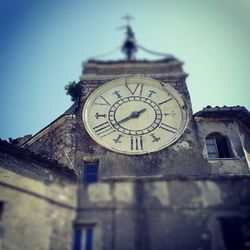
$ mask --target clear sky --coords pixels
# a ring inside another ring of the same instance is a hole
[[[34,134],[44,127],[64,112],[71,104],[70,97],[65,95],[64,86],[70,81],[78,81],[81,73],[81,63],[96,55],[105,53],[112,50],[122,44],[124,37],[124,30],[117,29],[126,23],[120,18],[128,13],[136,18],[131,22],[138,43],[151,50],[172,54],[184,62],[184,69],[189,75],[187,82],[193,105],[193,111],[197,112],[207,105],[216,106],[229,106],[242,105],[250,110],[250,1],[246,0],[128,0],[78,0],[0,0],[0,73],[1,85],[0,98],[1,102],[0,117],[0,138],[5,139],[11,137],[15,138],[27,134]],[[118,52],[109,57],[102,60],[123,58],[122,53]],[[142,53],[138,53],[137,58],[158,59]]]

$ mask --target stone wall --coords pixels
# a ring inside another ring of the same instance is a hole
[[[95,250],[99,249],[103,249],[135,250],[139,249],[150,250],[163,250],[167,249],[172,250],[191,250],[195,249],[204,250],[225,250],[226,248],[220,222],[220,218],[234,218],[243,219],[248,226],[245,230],[250,234],[250,215],[249,211],[250,207],[250,177],[244,177],[230,176],[232,177],[196,178],[177,178],[173,179],[149,178],[102,179],[99,183],[80,187],[80,200],[78,218],[78,223],[87,224],[93,223],[94,227],[94,237],[93,242]],[[250,238],[248,238],[244,244],[250,244]]]
[[[28,149],[38,154],[58,161],[62,164],[67,165],[70,169],[74,169],[75,163],[75,158],[74,154],[75,150],[75,139],[74,135],[75,123],[75,115],[64,115],[58,119],[44,129],[32,138],[32,139],[25,143],[24,148]]]
[[[29,249],[46,250],[51,249],[70,250],[72,238],[72,223],[75,218],[76,204],[76,185],[75,177],[63,172],[63,167],[61,170],[58,166],[46,165],[42,159],[39,163],[37,158],[35,159],[24,157],[24,152],[17,152],[17,155],[11,153],[4,150],[0,150],[0,201],[3,206],[1,211],[0,228],[0,249],[7,250],[25,250]],[[20,157],[16,156],[20,154]]]

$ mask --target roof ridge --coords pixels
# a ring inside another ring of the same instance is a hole
[[[225,106],[221,107],[217,106],[214,107],[208,106],[197,112],[193,114],[193,117],[201,117],[205,118],[208,117],[212,117],[221,118],[223,115],[228,117],[232,119],[232,118],[236,119],[245,125],[248,130],[250,130],[250,113],[246,107],[237,105],[238,106]]]
[[[56,171],[60,170],[60,172],[68,177],[72,178],[76,181],[76,173],[74,169],[70,169],[67,165],[64,165],[56,160],[49,158],[46,156],[38,154],[32,151],[25,148],[20,147],[14,144],[9,143],[5,140],[0,139],[0,151],[13,154],[18,157],[27,160],[31,160],[44,166]]]

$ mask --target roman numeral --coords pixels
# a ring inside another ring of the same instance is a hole
[[[102,96],[100,96],[100,99],[102,100],[97,100],[99,101],[94,103],[97,105],[106,105],[110,106],[110,103]]]
[[[109,124],[108,122],[105,122],[97,126],[93,127],[94,132],[95,130],[96,135],[101,135],[101,138],[109,134],[114,132],[116,130],[113,130],[113,129]]]
[[[172,133],[176,133],[177,131],[177,129],[164,123],[162,123],[159,127],[167,131]]]
[[[131,136],[131,143],[130,147],[131,145],[131,150],[143,150],[143,138],[142,136],[138,137],[135,137]]]
[[[157,104],[160,105],[161,105],[168,102],[172,100],[174,98],[170,98],[168,99],[163,101]]]
[[[140,96],[142,95],[144,85],[139,83],[135,86],[134,87],[133,89],[131,86],[132,85],[131,83],[129,88],[129,85],[127,83],[127,81],[125,85],[128,90],[129,91],[131,95],[135,95],[135,94],[137,91]]]

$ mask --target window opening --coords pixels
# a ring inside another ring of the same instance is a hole
[[[87,162],[84,164],[83,177],[83,183],[87,184],[94,183],[98,182],[98,173],[99,163],[98,161],[96,162]]]
[[[244,250],[249,250],[250,248],[250,219],[248,218],[242,219],[244,218],[231,217],[229,218],[220,218],[220,222],[223,236],[226,249],[229,250],[237,250],[235,249]]]
[[[73,246],[73,250],[92,250],[93,236],[93,227],[76,227],[74,230],[74,237]]]
[[[228,139],[224,136],[217,134],[213,135],[207,136],[206,141],[206,146],[207,150],[208,158],[232,158],[232,153]]]
[[[2,217],[4,209],[4,202],[2,201],[0,201],[0,219],[2,219]]]

